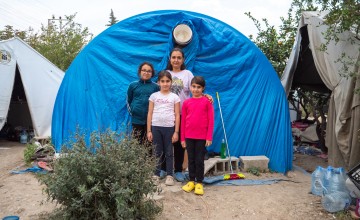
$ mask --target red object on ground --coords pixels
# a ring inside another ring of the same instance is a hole
[[[241,173],[237,173],[235,174],[225,174],[224,176],[224,180],[232,180],[239,179],[243,179],[246,177]]]
[[[43,169],[49,171],[53,171],[53,169],[48,166],[46,162],[42,161],[38,161],[40,162],[37,162],[38,166]]]
[[[300,122],[293,122],[291,126],[293,128],[297,128],[302,131],[304,131],[308,126],[309,128],[309,124],[304,123]]]

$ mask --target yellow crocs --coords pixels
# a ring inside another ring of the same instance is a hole
[[[189,181],[187,184],[182,187],[182,189],[186,192],[191,192],[193,189],[194,191],[195,185],[193,181]]]
[[[195,194],[199,195],[203,195],[204,193],[203,185],[201,183],[197,183],[195,187]]]

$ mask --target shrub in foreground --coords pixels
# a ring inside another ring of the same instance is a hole
[[[28,143],[27,142],[26,147],[24,150],[24,160],[26,164],[26,165],[30,165],[33,160],[32,158],[35,153],[36,150],[38,146],[32,143]]]
[[[48,174],[41,177],[40,181],[47,186],[45,189],[49,200],[54,200],[61,205],[60,212],[65,219],[152,219],[161,212],[161,208],[158,203],[151,198],[157,189],[151,179],[155,165],[154,159],[147,156],[146,147],[139,144],[136,140],[126,137],[120,135],[110,131],[99,134],[92,133],[90,140],[90,144],[87,145],[85,139],[81,135],[77,135],[74,142],[71,145],[71,149],[65,149],[62,154],[54,163],[54,173]]]

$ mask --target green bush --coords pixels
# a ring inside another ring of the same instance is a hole
[[[24,150],[24,160],[26,164],[26,165],[30,165],[33,160],[32,158],[35,153],[36,150],[38,146],[33,143],[28,143],[27,142],[26,147]]]
[[[77,135],[70,149],[64,149],[62,155],[54,163],[54,173],[45,175],[41,177],[40,181],[48,187],[45,190],[50,200],[55,200],[61,205],[60,210],[62,216],[66,219],[154,219],[162,210],[161,206],[151,198],[157,190],[156,185],[151,181],[151,177],[155,168],[155,160],[147,156],[147,151],[145,146],[141,145],[135,140],[109,131],[99,134],[93,133],[90,138],[90,142],[87,146],[84,136]]]

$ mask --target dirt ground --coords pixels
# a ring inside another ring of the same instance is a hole
[[[181,190],[181,183],[178,183],[174,186],[168,187],[162,184],[163,192],[155,197],[163,204],[164,209],[162,215],[157,219],[262,219],[299,219],[303,220],[320,219],[334,219],[338,216],[326,212],[321,205],[321,198],[310,194],[311,178],[310,174],[304,171],[312,172],[319,165],[325,167],[328,163],[323,159],[313,156],[295,154],[294,164],[300,167],[289,172],[287,176],[276,173],[265,173],[258,177],[248,173],[244,173],[247,179],[262,179],[277,178],[285,180],[269,185],[233,186],[224,186],[204,185],[205,196],[197,196],[192,193],[186,193]],[[23,150],[25,145],[13,142],[0,141],[0,218],[10,215],[17,215],[22,220],[46,219],[47,214],[53,211],[56,205],[45,201],[46,197],[42,192],[43,187],[38,182],[34,174],[29,173],[21,174],[9,174],[9,171],[17,169],[26,169],[25,165],[23,161]]]

